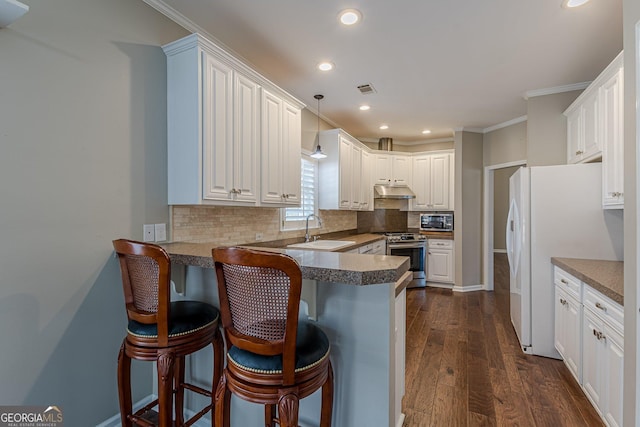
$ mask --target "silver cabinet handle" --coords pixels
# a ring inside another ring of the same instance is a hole
[[[561,283],[568,285],[568,281],[564,279],[559,280],[561,281]]]
[[[606,340],[606,336],[600,331],[593,329],[593,335],[599,340]]]
[[[598,302],[596,302],[595,305],[595,307],[601,310],[606,312],[607,311],[607,307],[604,306]]]
[[[561,298],[559,299],[561,300],[559,300],[562,305],[565,306],[567,305],[567,301],[565,299]]]

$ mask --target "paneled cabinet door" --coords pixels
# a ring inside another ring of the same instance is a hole
[[[430,200],[428,208],[438,210],[446,210],[450,209],[449,199],[450,201],[450,168],[451,154],[447,153],[443,154],[436,154],[431,156],[431,161],[430,176],[431,180],[430,191]]]
[[[261,157],[262,203],[285,205],[298,205],[300,201],[300,155],[301,133],[300,110],[284,101],[280,97],[262,89],[261,138],[262,150]]]
[[[361,190],[361,199],[360,210],[373,210],[373,185],[371,181],[372,166],[372,156],[367,150],[361,150],[361,167],[362,169],[360,186]]]
[[[615,427],[622,426],[623,409],[623,405],[624,351],[624,337],[612,328],[605,324],[606,361],[606,387],[605,392],[607,400],[606,407],[604,411],[604,418],[610,427]]]
[[[230,201],[233,197],[233,105],[233,68],[202,52],[203,80],[203,182],[203,199]]]
[[[352,145],[349,140],[341,136],[340,135],[339,142],[339,191],[340,195],[339,200],[339,207],[343,209],[347,209],[351,208],[352,186],[351,159],[353,154]]]
[[[440,282],[444,282],[449,283],[453,282],[453,251],[450,249],[433,249],[429,248],[427,255],[427,281]]]
[[[430,155],[421,155],[413,158],[413,170],[412,185],[411,187],[417,197],[411,202],[412,210],[418,211],[427,210],[431,199],[430,185],[431,157]]]
[[[299,205],[301,201],[301,134],[301,110],[285,101],[284,100],[283,113],[283,133],[282,150],[281,154],[283,159],[282,172],[282,185],[284,197],[284,203],[287,205]]]
[[[374,184],[392,184],[392,155],[387,153],[381,154],[375,154],[375,164],[373,170],[373,178]]]
[[[585,99],[581,108],[582,112],[582,146],[581,150],[583,151],[581,154],[582,158],[590,158],[601,153],[602,149],[601,136],[599,131],[600,123],[599,103],[600,103],[598,90],[596,90]]]
[[[392,185],[410,185],[411,180],[412,166],[412,158],[408,156],[400,155],[392,155]]]
[[[623,107],[623,69],[621,69],[601,87],[602,111],[603,166],[603,207],[608,208],[624,208],[624,174]]]
[[[594,406],[598,413],[602,415],[602,409],[604,404],[605,394],[604,384],[605,374],[606,347],[606,341],[599,335],[604,333],[604,323],[588,310],[583,310],[583,337],[582,341],[583,369],[583,389],[585,393]]]
[[[582,148],[582,137],[581,133],[582,127],[582,118],[581,109],[578,107],[571,111],[567,116],[567,143],[568,147],[567,152],[567,162],[570,164],[581,162],[583,152]]]
[[[362,179],[361,175],[362,171],[362,148],[352,144],[351,149],[351,203],[350,205],[352,210],[357,210],[361,209],[362,201]]]
[[[233,193],[236,200],[246,202],[257,202],[257,197],[259,138],[259,119],[258,115],[259,91],[259,85],[243,75],[235,73],[235,104],[234,113],[235,117],[234,154]]]
[[[565,363],[580,384],[582,380],[581,345],[580,347],[582,313],[582,305],[566,293],[561,287],[556,286],[555,315],[555,347],[563,358]]]

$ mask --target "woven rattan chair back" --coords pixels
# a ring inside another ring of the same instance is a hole
[[[289,355],[295,361],[295,341],[297,329],[302,278],[300,268],[296,261],[287,255],[241,248],[218,248],[213,250],[220,300],[221,315],[226,338],[233,345],[245,350],[264,355],[282,354],[285,361]]]
[[[121,239],[113,242],[115,250],[120,262],[127,315],[130,320],[135,320],[141,323],[150,324],[158,323],[158,339],[160,343],[167,341],[170,298],[170,260],[168,254],[161,247],[128,240]]]

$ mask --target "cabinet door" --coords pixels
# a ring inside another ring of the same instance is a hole
[[[624,172],[623,109],[623,70],[621,69],[601,87],[602,111],[603,168],[603,206],[624,208]]]
[[[402,399],[405,393],[405,368],[406,346],[406,289],[404,289],[396,296],[395,303],[395,323],[394,327],[395,345],[395,404],[394,419],[398,419],[402,411]]]
[[[427,256],[427,281],[444,282],[448,283],[453,282],[453,251],[449,249],[428,249]]]
[[[233,73],[231,68],[202,52],[203,58],[203,149],[203,199],[214,200],[232,200],[233,176]]]
[[[581,133],[582,125],[581,107],[577,107],[567,115],[567,121],[567,163],[578,163],[582,158],[582,137]]]
[[[236,200],[246,202],[255,202],[257,198],[259,138],[258,133],[258,119],[259,85],[241,74],[236,74],[235,83],[235,107],[234,161],[233,186],[236,191],[235,196]]]
[[[604,391],[605,362],[606,348],[602,339],[599,339],[599,334],[603,332],[604,327],[603,322],[588,310],[583,309],[583,338],[582,342],[583,386],[583,390],[599,414],[602,414]]]
[[[392,180],[392,156],[389,154],[375,154],[375,164],[373,172],[374,180],[374,184],[391,184]]]
[[[282,130],[282,107],[283,101],[278,97],[263,89],[262,91],[261,110],[261,176],[262,180],[261,184],[262,194],[261,198],[263,203],[276,203],[281,204],[284,200],[281,181],[283,160],[281,156]]]
[[[612,328],[605,324],[605,331],[606,349],[606,389],[604,393],[607,399],[604,417],[610,427],[622,426],[623,406],[624,351],[624,337]]]
[[[566,349],[566,329],[565,325],[567,321],[566,318],[566,301],[567,299],[566,294],[562,289],[555,285],[554,321],[555,319],[554,328],[554,345],[558,352],[559,352],[563,359],[565,359]]]
[[[405,156],[394,155],[392,158],[392,185],[410,185],[412,168],[412,160],[410,156]]]
[[[443,210],[449,210],[450,188],[450,154],[446,153],[444,154],[436,154],[431,156],[430,177],[430,199],[428,205],[428,209]]]
[[[601,137],[599,130],[600,125],[599,104],[599,91],[596,90],[585,99],[581,107],[582,111],[582,119],[583,139],[582,158],[586,160],[588,158],[600,154],[602,150]]]
[[[360,186],[361,186],[361,201],[360,210],[373,210],[373,185],[371,182],[371,175],[372,167],[371,169],[372,160],[371,155],[367,150],[362,150],[361,155],[362,160],[361,165],[362,169]]]
[[[362,179],[361,175],[362,169],[362,149],[352,144],[351,149],[351,202],[350,207],[354,210],[358,210],[361,208],[362,200]]]
[[[301,201],[301,130],[301,110],[284,101],[283,118],[283,137],[281,153],[282,162],[281,179],[285,204],[290,205],[299,205]]]
[[[412,200],[411,204],[412,210],[419,211],[427,210],[430,197],[430,192],[429,179],[431,163],[431,157],[427,155],[413,157],[412,185],[411,187],[416,196],[416,198]]]
[[[565,311],[564,325],[565,329],[565,355],[564,359],[566,364],[578,382],[581,383],[582,379],[582,360],[581,356],[582,352],[581,343],[582,305],[567,294],[566,299],[567,303],[564,307]]]
[[[339,191],[340,195],[339,199],[339,208],[344,209],[351,209],[351,198],[352,194],[351,187],[351,168],[352,144],[346,138],[340,137],[339,141],[339,156],[340,160],[339,163],[340,167],[339,172]]]

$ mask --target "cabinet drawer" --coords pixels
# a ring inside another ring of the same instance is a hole
[[[581,290],[582,288],[580,280],[556,266],[554,268],[554,283],[579,301],[581,301]]]
[[[372,244],[368,244],[358,248],[358,253],[363,254],[370,254],[372,253],[374,249],[374,245]]]
[[[373,243],[373,252],[374,254],[385,255],[386,253],[386,244],[385,240],[380,240]]]
[[[584,298],[583,303],[585,308],[588,309],[602,319],[621,332],[623,332],[624,316],[623,307],[617,303],[589,286],[585,284],[584,287]]]
[[[453,240],[439,239],[428,239],[428,247],[431,249],[453,249]]]

